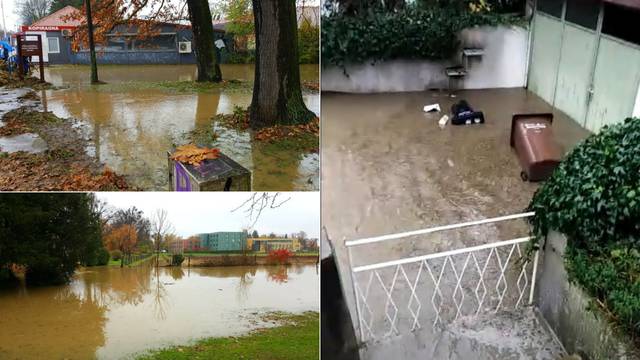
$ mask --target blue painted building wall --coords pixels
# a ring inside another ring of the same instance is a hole
[[[136,48],[124,50],[113,51],[106,49],[98,49],[96,53],[98,64],[118,64],[123,65],[146,64],[195,64],[195,50],[193,42],[193,34],[190,28],[172,24],[163,24],[160,30],[162,34],[174,34],[175,38],[175,47],[171,49],[140,49]],[[88,49],[82,49],[76,52],[72,50],[71,42],[71,38],[62,36],[61,31],[49,31],[46,38],[58,37],[60,53],[49,53],[49,64],[90,64],[90,55]],[[192,53],[179,53],[178,47],[178,43],[185,41],[192,41]],[[232,37],[222,32],[214,32],[215,39],[223,39],[228,47],[233,45]],[[219,55],[219,62],[224,63],[229,57],[228,48],[224,48]],[[136,31],[129,28],[116,28],[111,32],[114,34],[131,33]]]

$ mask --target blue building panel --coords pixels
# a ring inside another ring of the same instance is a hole
[[[243,251],[246,247],[246,242],[247,236],[246,232],[215,232],[213,233],[199,234],[201,248],[217,252],[228,252]]]

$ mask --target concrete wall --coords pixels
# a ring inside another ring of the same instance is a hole
[[[639,85],[638,89],[635,102],[634,109],[632,115],[634,117],[640,117],[640,87]]]
[[[538,306],[542,315],[556,334],[568,352],[582,354],[589,360],[628,359],[640,359],[637,351],[626,337],[615,332],[602,314],[597,314],[589,309],[591,298],[578,287],[569,283],[564,265],[564,254],[567,240],[564,235],[557,233],[549,233],[542,259],[540,276],[538,280],[537,295]]]
[[[460,36],[463,47],[480,47],[485,49],[485,54],[480,58],[473,58],[469,63],[468,75],[457,87],[468,89],[519,87],[525,86],[527,60],[528,30],[521,27],[483,27],[464,30]],[[447,61],[407,60],[395,60],[382,63],[352,65],[347,67],[348,76],[343,74],[343,68],[332,67],[322,68],[322,91],[352,92],[356,93],[418,91],[433,88],[448,88],[448,81],[444,73],[444,67],[461,64],[460,58]]]

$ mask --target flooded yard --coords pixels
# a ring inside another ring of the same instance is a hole
[[[519,163],[509,144],[511,117],[513,113],[554,112],[553,128],[556,138],[566,152],[589,133],[565,115],[554,110],[540,98],[524,89],[461,90],[454,99],[444,92],[433,91],[379,94],[322,94],[323,169],[322,216],[326,233],[333,244],[352,318],[356,318],[353,291],[344,241],[519,213],[527,207],[538,184],[521,181]],[[467,359],[479,354],[478,348],[486,346],[490,358],[521,358],[519,352],[532,350],[542,359],[553,359],[556,351],[542,352],[550,337],[540,337],[538,324],[525,331],[511,333],[515,339],[511,348],[491,343],[491,335],[506,337],[502,329],[514,326],[490,326],[481,329],[473,324],[459,327],[448,339],[413,334],[363,350],[365,359],[383,359],[403,353],[406,358]],[[417,236],[354,248],[353,261],[359,265],[406,258],[527,236],[528,229],[524,221],[513,221],[502,225],[487,225],[454,231]],[[486,123],[482,125],[438,127],[438,119],[448,112],[453,102],[465,99],[476,109],[484,112]],[[443,110],[439,113],[423,113],[423,106],[437,102]],[[376,313],[384,315],[386,297],[383,293],[374,300],[383,310]],[[386,286],[390,286],[393,275],[383,274]],[[427,300],[422,304],[427,311],[431,305]],[[507,317],[505,324],[514,323]],[[460,351],[455,357],[449,352]]]
[[[286,267],[270,266],[262,267],[181,268],[177,267],[156,269],[150,260],[147,265],[133,268],[101,267],[88,268],[78,271],[70,285],[34,288],[0,289],[0,358],[41,359],[45,358],[68,359],[114,359],[127,358],[147,350],[192,342],[203,337],[224,337],[242,334],[258,327],[274,326],[261,320],[260,315],[273,311],[300,313],[306,311],[319,311],[318,275],[316,266],[302,265]]]
[[[236,131],[221,127],[211,119],[217,114],[231,114],[236,106],[247,108],[251,101],[251,85],[200,90],[176,89],[175,83],[195,80],[196,68],[192,65],[161,65],[115,66],[99,66],[100,79],[107,85],[89,85],[89,68],[85,66],[54,66],[45,68],[45,79],[60,89],[39,91],[43,108],[60,117],[79,119],[82,123],[82,129],[91,143],[88,152],[117,173],[125,175],[130,184],[144,190],[168,190],[167,152],[177,145],[186,143],[188,134],[193,131],[217,133],[215,146],[252,172],[252,190],[319,190],[319,155],[313,152],[303,153],[291,149],[263,146],[253,141],[249,131]],[[223,78],[229,80],[253,81],[253,65],[222,65]],[[303,82],[317,82],[319,74],[318,65],[301,65],[301,78]],[[318,92],[303,91],[304,102],[318,115],[320,109]],[[167,82],[175,82],[169,88]]]

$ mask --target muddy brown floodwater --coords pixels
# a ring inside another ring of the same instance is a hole
[[[520,178],[520,165],[509,144],[511,117],[513,113],[552,112],[551,105],[524,89],[461,90],[454,99],[443,92],[433,91],[384,94],[322,94],[322,205],[323,226],[334,247],[352,318],[357,318],[344,241],[523,212],[539,184],[523,182]],[[431,234],[354,248],[353,259],[357,265],[393,260],[520,237],[528,235],[528,229],[522,221],[515,221],[507,224],[468,228],[463,231]],[[372,347],[364,358],[389,358],[403,353],[408,358],[460,359],[475,358],[473,351],[463,351],[456,356],[440,357],[426,351],[434,350],[434,337],[407,336],[406,342],[385,343],[384,351],[377,351]],[[486,121],[484,125],[438,127],[438,119],[459,99],[465,99],[476,109],[484,112]],[[567,152],[589,133],[563,114],[554,111],[554,131],[557,139]],[[466,342],[457,339],[443,340],[439,347],[455,351]],[[423,113],[423,105],[439,103],[443,113]],[[377,315],[384,314],[386,296],[377,297],[382,310]],[[496,358],[513,358],[505,356],[490,346]],[[540,347],[533,346],[532,351],[541,354]],[[530,342],[545,344],[546,339]]]
[[[186,134],[195,129],[201,130],[214,127],[212,117],[218,114],[232,113],[234,106],[247,107],[251,101],[251,89],[212,89],[204,91],[177,91],[148,84],[169,81],[191,81],[195,79],[196,67],[191,65],[168,65],[108,66],[99,67],[100,79],[108,85],[94,86],[89,85],[89,68],[85,66],[54,66],[45,68],[45,78],[54,85],[63,88],[39,92],[45,110],[51,111],[60,117],[77,119],[83,121],[82,129],[92,144],[87,151],[118,173],[126,176],[130,184],[144,190],[167,190],[169,185],[166,153],[173,145],[187,143]],[[265,149],[251,141],[250,133],[215,127],[219,136],[215,145],[235,160],[253,172],[253,190],[319,190],[319,155],[315,153],[302,153],[289,149]],[[223,78],[253,81],[253,65],[222,65]],[[301,81],[317,82],[319,74],[318,65],[301,65]],[[305,103],[314,113],[319,114],[319,94],[305,91],[303,95]]]
[[[0,289],[0,359],[121,359],[152,349],[193,342],[199,338],[232,336],[242,334],[258,327],[274,326],[260,321],[260,315],[272,311],[282,311],[296,313],[307,311],[319,311],[318,275],[316,265],[289,266],[198,268],[159,268],[157,273],[150,260],[146,265],[132,268],[104,267],[88,268],[78,271],[70,285],[33,288]]]

